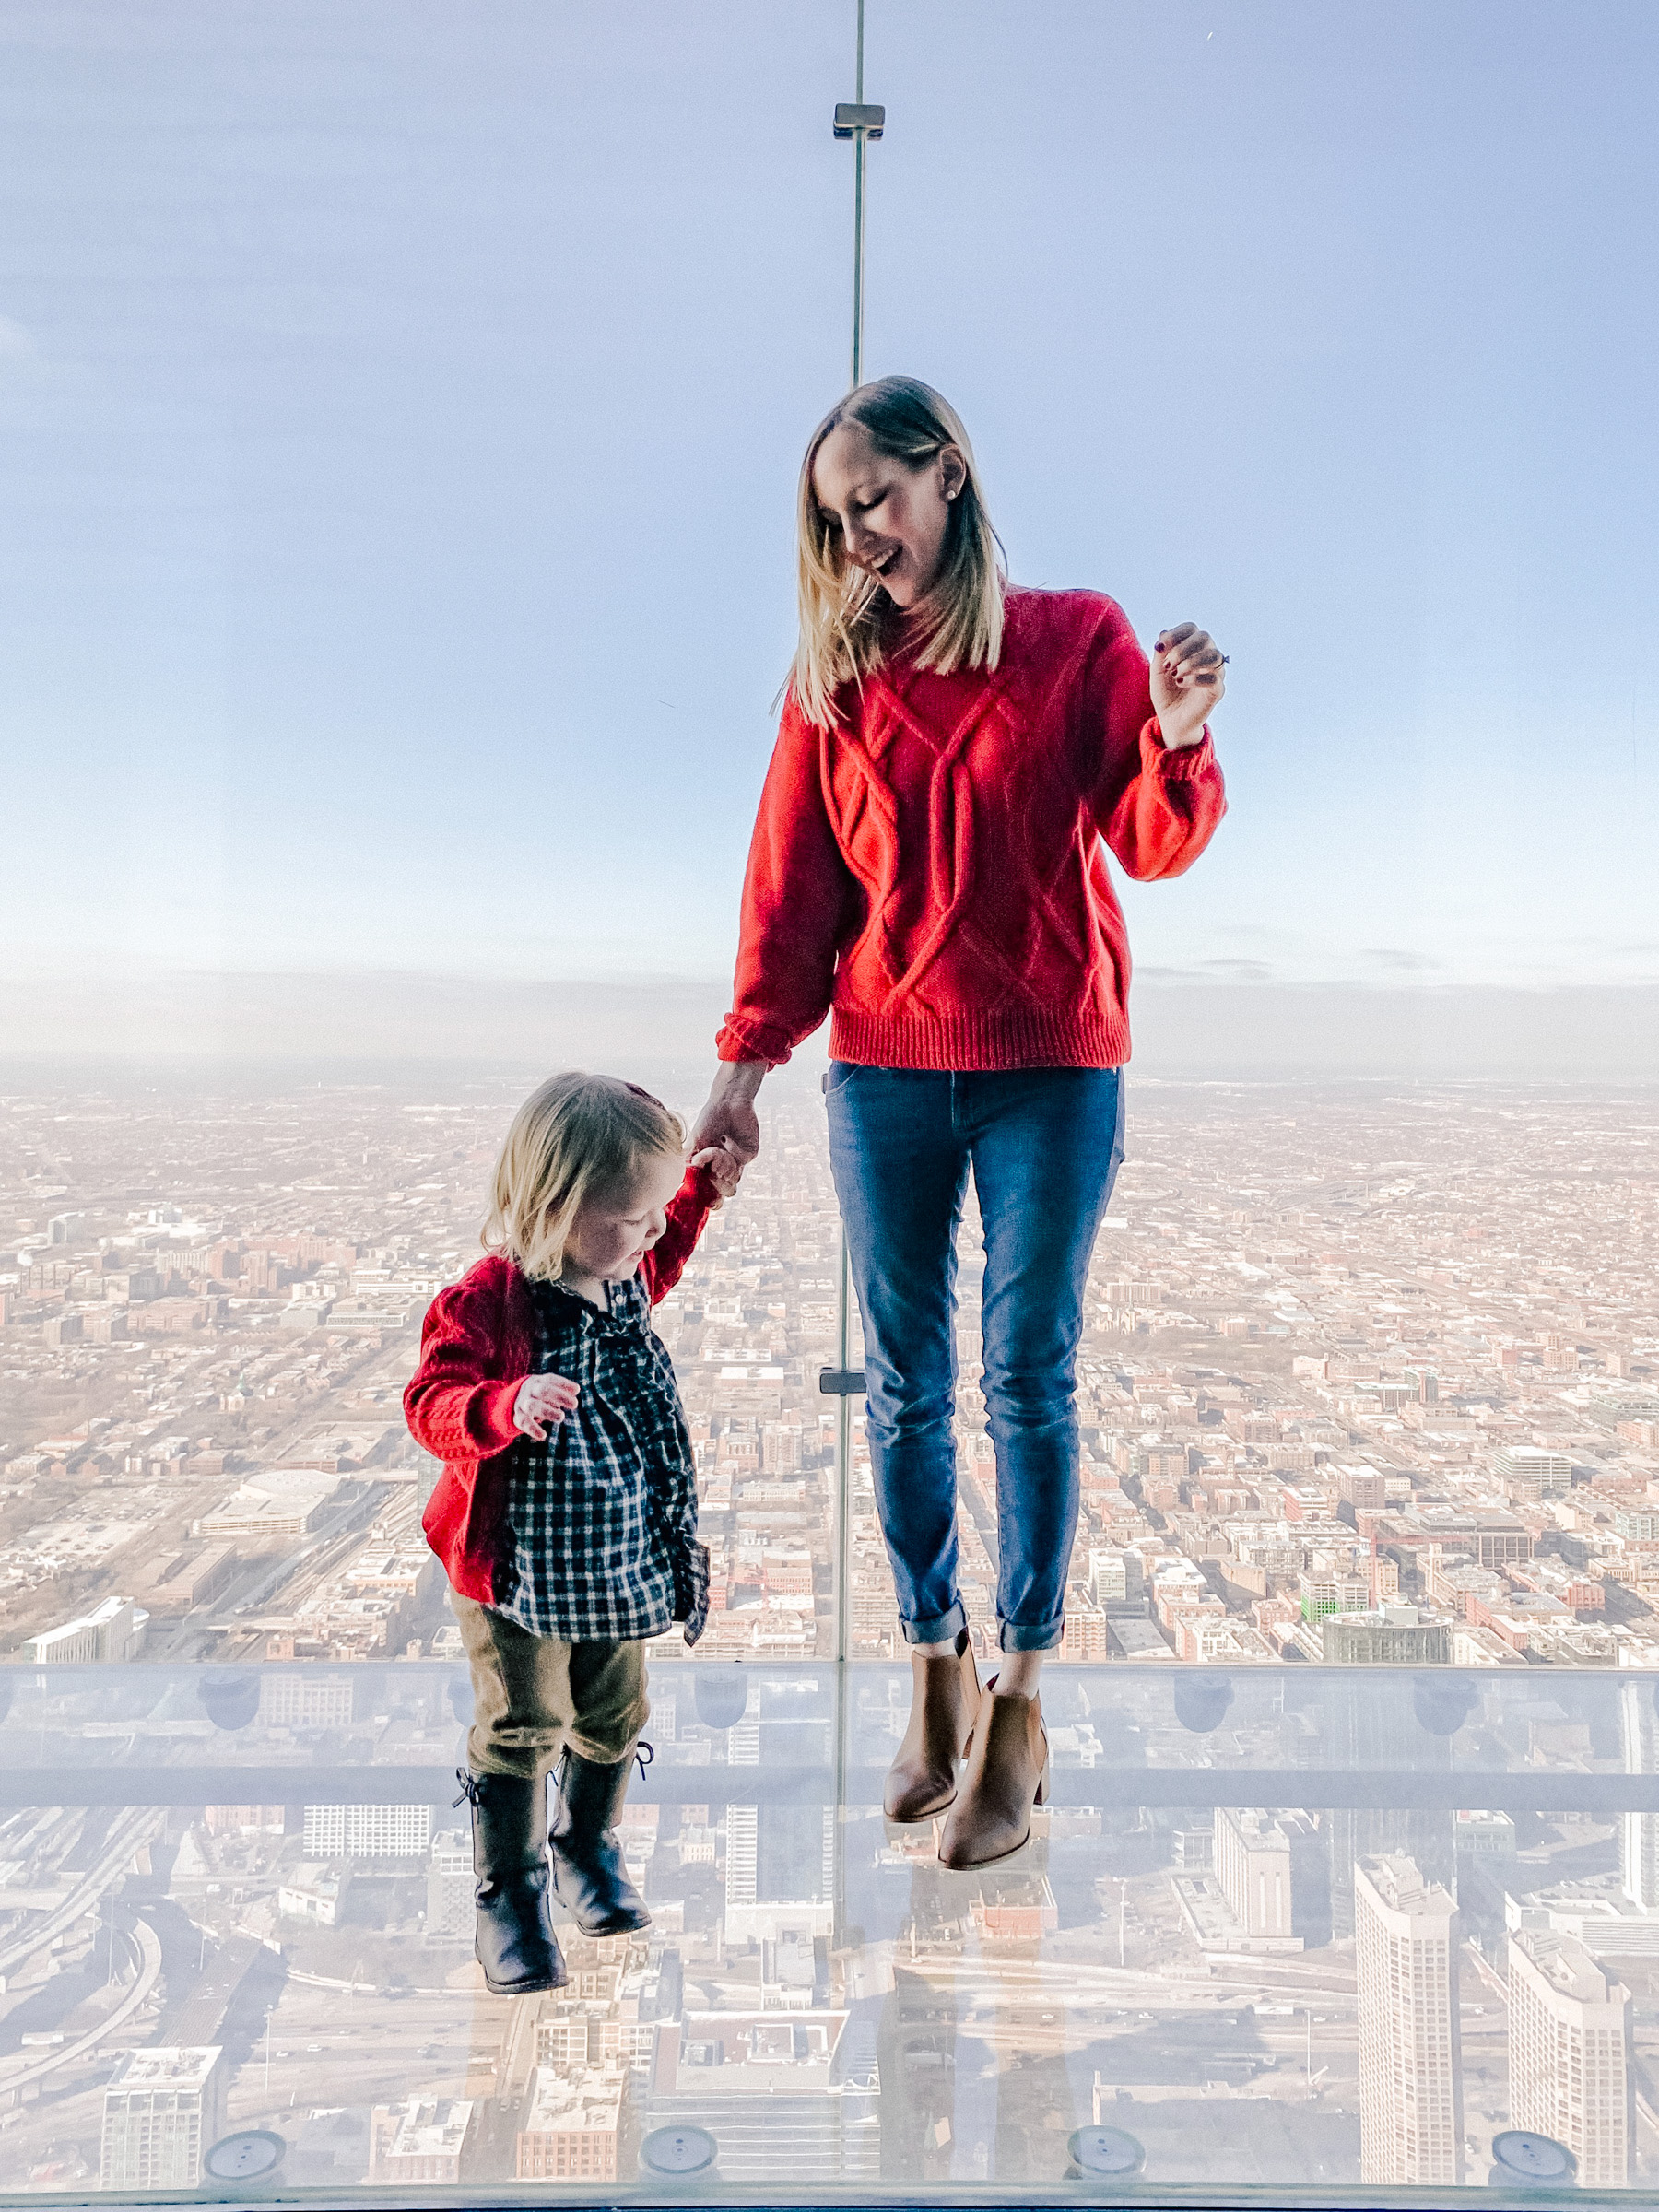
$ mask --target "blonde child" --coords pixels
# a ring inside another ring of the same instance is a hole
[[[698,1540],[692,1451],[669,1357],[651,1326],[651,1309],[676,1283],[712,1210],[735,1189],[740,1170],[729,1149],[710,1147],[688,1164],[681,1122],[648,1092],[613,1078],[575,1072],[552,1077],[517,1112],[496,1167],[481,1260],[435,1300],[425,1320],[420,1364],[404,1396],[411,1433],[444,1466],[423,1518],[428,1540],[444,1566],[471,1670],[476,1705],[462,1789],[472,1807],[478,1959],[491,1992],[513,1994],[561,1986],[567,1977],[551,1926],[548,1880],[587,1936],[645,1927],[650,1915],[626,1875],[614,1828],[648,1708],[643,1642],[679,1620],[693,1643],[706,1620],[707,1552]],[[546,1780],[562,1751],[562,1770],[550,1829]]]

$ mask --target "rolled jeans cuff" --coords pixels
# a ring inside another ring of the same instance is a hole
[[[1047,1624],[1030,1625],[999,1622],[998,1645],[1003,1652],[1046,1652],[1058,1648],[1063,1641],[1064,1621],[1063,1617]]]
[[[900,1623],[904,1639],[908,1644],[928,1644],[953,1641],[967,1626],[965,1607],[959,1599],[942,1616]]]

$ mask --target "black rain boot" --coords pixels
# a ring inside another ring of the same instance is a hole
[[[594,1937],[638,1931],[651,1925],[651,1916],[640,1894],[627,1877],[622,1853],[613,1825],[626,1794],[632,1757],[611,1766],[594,1764],[567,1749],[561,1769],[559,1793],[549,1835],[555,1895],[570,1909],[582,1935]],[[637,1755],[642,1768],[649,1760],[652,1747],[644,1745]]]
[[[464,1797],[471,1806],[477,1910],[475,1952],[491,1994],[515,1995],[560,1988],[569,1979],[549,1918],[547,1865],[539,1811],[546,1806],[545,1783],[493,1773],[475,1777],[457,1769]]]

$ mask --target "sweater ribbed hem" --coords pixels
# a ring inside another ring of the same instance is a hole
[[[912,1014],[889,1017],[838,1007],[831,1018],[830,1057],[861,1065],[959,1072],[988,1072],[1049,1066],[1116,1067],[1130,1058],[1130,1033],[1124,1018],[1092,1011],[1051,1013],[1028,1007],[950,1016]]]

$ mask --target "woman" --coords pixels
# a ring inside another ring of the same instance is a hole
[[[827,1091],[832,1164],[865,1328],[868,1423],[875,1490],[914,1675],[910,1726],[887,1783],[888,1817],[920,1821],[949,1807],[939,1856],[953,1867],[992,1864],[1025,1842],[1048,1758],[1037,1691],[1042,1653],[1057,1646],[1078,1501],[1075,1362],[1089,1257],[1122,1154],[1129,951],[1100,841],[1140,880],[1182,873],[1205,847],[1225,808],[1205,716],[1223,694],[1223,655],[1190,623],[1161,634],[1150,666],[1120,607],[1101,594],[1009,587],[965,430],[946,401],[916,380],[890,377],[855,389],[814,432],[801,472],[798,519],[800,641],[747,864],[734,1006],[717,1040],[721,1067],[692,1141],[753,1159],[759,1144],[754,1100],[764,1075],[833,1012]],[[982,1699],[956,1578],[955,1236],[971,1167],[984,1230],[983,1386],[997,1474],[1000,1675]]]

